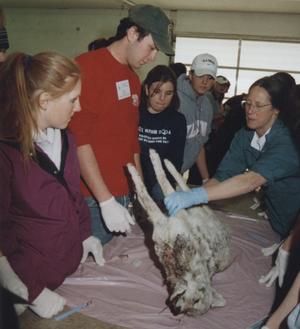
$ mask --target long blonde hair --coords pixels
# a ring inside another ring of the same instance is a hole
[[[35,155],[35,150],[33,140],[33,134],[38,132],[37,121],[37,115],[39,108],[39,98],[42,92],[50,93],[51,97],[56,98],[73,89],[80,78],[80,72],[78,67],[74,61],[60,54],[53,52],[44,52],[32,56],[21,53],[15,53],[8,56],[6,60],[2,65],[0,71],[0,140],[18,143],[24,158],[28,159],[31,154]]]

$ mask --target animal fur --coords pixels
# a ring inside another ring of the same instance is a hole
[[[167,217],[152,199],[148,193],[138,173],[133,165],[129,164],[127,166],[135,185],[138,199],[153,225],[153,238],[155,251],[164,269],[170,294],[168,303],[173,314],[186,313],[191,315],[197,313],[203,314],[211,307],[220,307],[225,305],[225,300],[211,285],[212,277],[216,272],[224,270],[229,264],[231,260],[229,242],[229,234],[224,224],[219,220],[214,212],[208,206],[198,206],[181,210],[175,216]],[[167,179],[158,155],[154,150],[150,150],[150,156],[159,183],[165,196],[171,194],[174,190],[172,186]],[[164,160],[165,166],[175,179],[181,189],[185,191],[189,190],[182,177],[168,160]]]

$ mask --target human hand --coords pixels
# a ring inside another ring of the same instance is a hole
[[[129,213],[127,209],[116,201],[114,197],[110,199],[99,203],[101,210],[103,218],[108,229],[112,232],[112,231],[119,232],[129,232],[131,231],[130,224],[134,226],[135,222],[133,218]]]
[[[198,204],[204,204],[208,203],[208,196],[206,191],[203,187],[199,187],[186,192],[181,191],[172,193],[164,199],[164,201],[165,205],[168,210],[168,211],[171,216],[174,215],[181,209],[187,208],[193,205]]]
[[[264,256],[269,256],[273,255],[278,248],[282,245],[283,241],[282,241],[278,243],[276,243],[274,244],[269,247],[261,248],[261,250]]]
[[[89,253],[92,253],[96,263],[101,266],[104,265],[105,261],[105,260],[103,257],[103,251],[101,243],[99,239],[93,236],[90,236],[90,237],[83,241],[83,255],[81,261],[81,263],[84,263]]]
[[[14,271],[10,265],[6,257],[1,255],[0,260],[0,284],[5,288],[11,292],[22,298],[26,300],[28,300],[28,290],[24,283],[21,281],[19,277]],[[28,306],[25,304],[15,304],[15,309],[18,315],[22,314]]]
[[[285,250],[280,245],[278,252],[277,258],[276,259],[275,264],[270,271],[259,279],[259,283],[265,284],[268,287],[270,287],[278,277],[278,283],[280,287],[282,286],[284,278],[288,263],[289,256],[289,252]]]
[[[44,288],[37,298],[33,301],[32,305],[29,306],[31,310],[41,317],[44,318],[50,318],[58,313],[63,310],[65,303],[66,305],[66,300],[62,297],[56,293],[52,291],[47,288]]]

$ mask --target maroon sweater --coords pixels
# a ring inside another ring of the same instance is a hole
[[[82,256],[82,242],[91,235],[90,216],[88,208],[80,192],[80,174],[74,141],[69,134],[62,132],[63,145],[61,170],[57,172],[55,166],[45,153],[39,150],[37,160],[30,160],[28,166],[24,166],[18,146],[0,142],[0,246],[1,250],[8,260],[14,270],[27,287],[29,294],[29,301],[34,300],[45,287],[53,290],[61,284],[65,278],[76,270]]]

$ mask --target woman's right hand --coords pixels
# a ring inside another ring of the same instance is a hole
[[[58,313],[63,310],[65,303],[66,305],[66,300],[62,297],[56,293],[52,291],[47,288],[44,288],[43,290],[38,296],[32,303],[33,304],[29,306],[30,309],[38,315],[43,318],[50,318],[57,314]]]
[[[5,288],[11,292],[22,298],[26,300],[28,300],[28,290],[24,283],[23,283],[19,277],[14,271],[10,265],[6,257],[1,255],[0,260],[0,284]],[[18,315],[19,315],[24,312],[28,305],[24,304],[16,304],[15,309]]]

